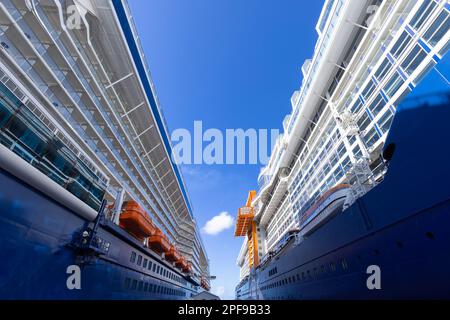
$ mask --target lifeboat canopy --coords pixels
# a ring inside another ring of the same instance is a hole
[[[137,239],[142,241],[146,238],[152,235],[156,232],[156,227],[147,213],[140,206],[137,202],[133,201],[128,201],[124,203],[122,213],[120,216],[120,226]]]
[[[164,253],[168,253],[170,251],[171,245],[168,239],[164,233],[159,229],[157,228],[156,232],[148,238],[148,246],[154,251],[160,254]]]

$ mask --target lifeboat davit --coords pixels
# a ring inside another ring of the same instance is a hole
[[[160,254],[165,253],[167,254],[170,250],[171,246],[169,241],[165,235],[164,235],[160,229],[157,229],[155,233],[151,235],[148,239],[148,246],[154,251]]]
[[[178,251],[174,245],[171,245],[171,246],[168,252],[166,252],[165,256],[166,260],[171,261],[169,262],[174,262],[178,261],[181,257],[181,255]]]
[[[128,232],[139,240],[143,240],[156,232],[156,228],[151,219],[145,211],[141,208],[139,204],[134,201],[128,201],[124,203],[122,215],[121,213],[120,218],[120,226]]]

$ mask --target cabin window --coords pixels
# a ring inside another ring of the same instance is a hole
[[[443,10],[424,35],[424,39],[426,39],[431,45],[436,46],[436,45],[443,37],[450,28],[450,14],[445,10]]]
[[[125,284],[123,285],[125,285],[125,289],[129,289],[130,288],[130,284],[131,280],[130,278],[126,278],[125,280]]]
[[[148,259],[146,258],[145,257],[143,264],[143,268],[147,268]]]
[[[392,65],[388,59],[389,58],[385,58],[380,66],[375,73],[376,78],[380,81],[380,82],[384,80],[384,78],[391,69]]]
[[[348,264],[346,259],[343,259],[341,262],[341,263],[343,270],[347,270],[348,268]]]
[[[152,267],[152,263],[150,260],[148,263],[148,269],[150,272]]]
[[[412,39],[412,38],[408,33],[407,31],[404,31],[399,38],[392,48],[391,52],[394,57],[398,59],[403,52],[404,52],[406,48],[410,43]],[[386,61],[384,61],[381,67],[380,68],[384,66],[385,62]]]
[[[369,82],[363,90],[361,95],[367,100],[368,100],[376,88],[376,87],[375,83],[371,80]]]
[[[142,291],[143,287],[143,282],[141,281],[139,281],[138,286],[138,291]]]
[[[148,284],[146,281],[144,284],[144,289],[142,290],[147,291],[148,289]]]
[[[153,264],[153,272],[157,271],[156,270],[156,264]]]
[[[137,265],[140,266],[141,266],[142,261],[142,257],[143,256],[139,255],[137,261]]]
[[[414,29],[419,30],[426,21],[426,18],[430,16],[432,12],[437,5],[433,0],[425,0],[418,10],[414,17],[411,20],[410,24]]]
[[[23,107],[23,105],[8,88],[0,83],[0,116],[1,142],[9,147],[11,143],[15,142],[15,146],[12,150],[19,156],[34,166],[40,171],[57,183],[79,198],[95,210],[99,209],[104,194],[106,189],[106,185],[98,175],[94,172],[81,160],[75,154],[63,141],[54,136],[53,132],[48,128],[33,114]],[[16,115],[20,113],[20,118]]]
[[[393,118],[393,113],[388,109],[380,119],[379,118],[378,124],[381,129],[385,132],[390,128]]]
[[[426,57],[427,53],[422,49],[420,45],[416,45],[405,59],[401,65],[404,70],[411,75],[414,71]],[[393,91],[400,86],[391,86],[395,88],[394,89]],[[403,84],[403,79],[402,82]]]
[[[135,279],[133,279],[131,288],[132,290],[136,290],[137,286],[137,280]]]
[[[135,263],[136,259],[136,253],[134,252],[131,253],[130,261],[131,263]]]
[[[368,108],[372,113],[375,118],[383,109],[386,104],[381,94],[377,94],[372,103],[371,103]]]
[[[333,272],[337,271],[336,270],[336,265],[335,267],[334,263],[330,263],[330,270]]]

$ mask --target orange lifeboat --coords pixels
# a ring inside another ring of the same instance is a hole
[[[166,236],[163,234],[161,230],[157,228],[156,232],[149,237],[148,240],[148,246],[153,250],[160,254],[163,253],[167,253],[170,251],[171,247],[170,243]]]
[[[192,269],[192,267],[190,263],[188,262],[187,261],[183,267],[182,266],[182,271],[186,273],[190,273]]]
[[[128,201],[124,203],[122,215],[121,213],[120,218],[120,226],[135,237],[141,241],[150,236],[156,232],[156,228],[151,219],[145,211],[134,201]]]
[[[179,260],[181,256],[181,255],[178,251],[174,245],[172,245],[169,250],[165,255],[166,260],[170,261],[171,262],[175,262]]]
[[[184,257],[182,256],[175,262],[175,266],[182,269],[186,266],[186,261]]]
[[[192,268],[191,264],[187,261],[186,260],[182,255],[180,258],[180,259],[175,262],[175,266],[182,269],[183,272],[187,273],[191,272]]]
[[[201,287],[205,289],[207,291],[211,290],[210,289],[210,286],[209,285],[204,277],[201,277]]]

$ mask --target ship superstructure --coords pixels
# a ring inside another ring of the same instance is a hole
[[[128,4],[121,0],[54,0],[49,1],[29,0],[1,0],[0,5],[0,65],[1,139],[2,169],[42,192],[54,201],[88,221],[95,221],[101,208],[102,201],[106,199],[105,220],[132,232],[120,218],[130,205],[145,216],[172,248],[158,253],[159,257],[185,278],[189,278],[193,288],[209,288],[209,262],[193,214],[193,209],[180,170],[171,158],[172,148],[167,128]],[[146,247],[152,248],[148,235],[143,238],[133,237]],[[145,224],[141,216],[135,215],[136,219]],[[186,261],[180,264],[174,263],[181,258]]]
[[[302,67],[303,78],[301,88],[291,97],[292,111],[283,121],[284,133],[276,143],[269,164],[260,172],[258,195],[244,208],[251,207],[252,217],[248,230],[254,227],[259,231],[261,263],[249,269],[249,241],[245,239],[236,263],[241,267],[241,281],[236,289],[236,298],[274,297],[261,293],[260,288],[267,290],[260,282],[263,277],[258,275],[272,257],[278,255],[293,238],[297,244],[307,239],[337,214],[353,205],[383,180],[386,170],[382,154],[397,107],[421,82],[431,72],[436,73],[449,85],[448,78],[443,71],[443,59],[450,46],[450,6],[448,1],[422,0],[415,1],[405,0],[363,1],[357,0],[326,0],[316,27],[318,35],[313,57],[305,61]],[[280,271],[274,268],[268,272],[268,277],[275,276]],[[277,297],[290,298],[278,289]]]

